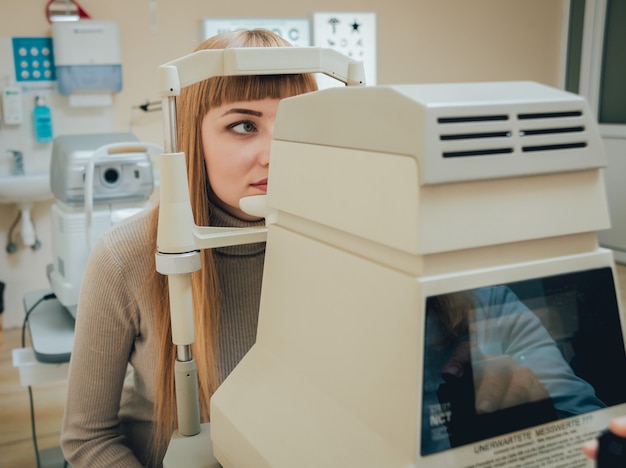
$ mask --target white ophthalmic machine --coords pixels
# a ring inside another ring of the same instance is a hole
[[[154,185],[153,168],[150,155],[160,153],[163,149],[151,144],[140,142],[133,133],[123,132],[112,133],[74,134],[60,135],[54,139],[51,161],[51,188],[56,200],[51,209],[53,262],[48,269],[48,275],[51,286],[60,303],[75,317],[79,293],[91,247],[96,238],[116,223],[148,207]]]
[[[165,124],[171,129],[161,160],[161,208],[156,268],[169,275],[174,343],[185,357],[193,338],[188,273],[200,267],[192,252],[205,248],[267,239],[257,342],[211,398],[211,425],[198,423],[193,358],[177,361],[179,424],[165,459],[165,466],[282,467],[405,467],[586,466],[580,445],[606,427],[611,417],[626,412],[626,390],[621,376],[626,370],[623,315],[620,311],[612,253],[598,246],[596,231],[610,227],[602,173],[605,162],[596,122],[582,97],[536,83],[520,82],[340,87],[289,98],[280,102],[275,128],[267,196],[242,201],[242,207],[267,217],[266,229],[224,230],[194,225],[189,205],[184,156],[175,149],[174,99],[183,87],[214,75],[319,72],[335,76],[350,85],[362,82],[358,64],[319,48],[203,51],[160,67]],[[473,385],[492,359],[511,368],[523,367],[542,397],[499,407],[487,414],[476,411]],[[459,344],[467,344],[466,379],[443,378],[443,366]],[[448,326],[452,317],[461,317],[461,327]]]

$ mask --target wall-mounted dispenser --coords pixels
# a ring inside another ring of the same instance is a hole
[[[122,90],[121,50],[119,33],[117,24],[111,21],[81,20],[69,22],[57,22],[52,24],[52,31],[58,88],[60,94],[69,96],[70,106],[83,107],[109,106],[112,102],[112,94]]]
[[[39,143],[51,143],[53,140],[53,131],[51,109],[47,106],[44,96],[36,96],[35,101],[35,106],[33,109],[33,127],[36,141]]]

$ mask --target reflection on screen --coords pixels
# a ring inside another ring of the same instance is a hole
[[[563,418],[626,402],[626,385],[614,377],[626,373],[626,359],[612,271],[607,267],[597,269],[486,287],[429,297],[426,303],[421,454],[426,455]]]

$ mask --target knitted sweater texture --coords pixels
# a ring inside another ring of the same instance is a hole
[[[154,303],[147,282],[154,269],[154,247],[149,231],[150,209],[116,225],[97,240],[91,252],[82,287],[77,312],[74,346],[71,359],[67,399],[61,441],[64,456],[73,467],[123,467],[146,466],[151,439],[155,373],[158,359],[158,342],[154,329]],[[263,243],[215,249],[214,255],[220,283],[222,312],[219,371],[223,380],[255,342],[265,247]],[[260,224],[243,222],[212,206],[211,211],[211,225],[243,227]]]

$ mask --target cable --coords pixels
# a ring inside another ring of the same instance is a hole
[[[24,322],[23,320],[21,339],[21,345],[23,349],[25,346],[25,334],[26,326],[28,319],[30,315],[36,308],[39,304],[45,300],[55,299],[56,295],[53,293],[49,293],[39,298],[28,310],[25,315]]]
[[[29,400],[30,406],[30,410],[31,430],[32,436],[36,459],[37,468],[41,468],[41,463],[37,441],[34,408],[34,403],[32,389],[31,385],[28,385]],[[42,301],[56,298],[55,293],[49,293],[38,299],[26,312],[22,327],[21,342],[21,347],[25,349],[25,334],[27,321],[30,315]]]
[[[31,433],[32,437],[36,460],[36,464],[37,468],[41,468],[41,462],[40,457],[37,440],[35,423],[34,408],[34,404],[32,388],[29,384],[28,388],[30,411]]]

